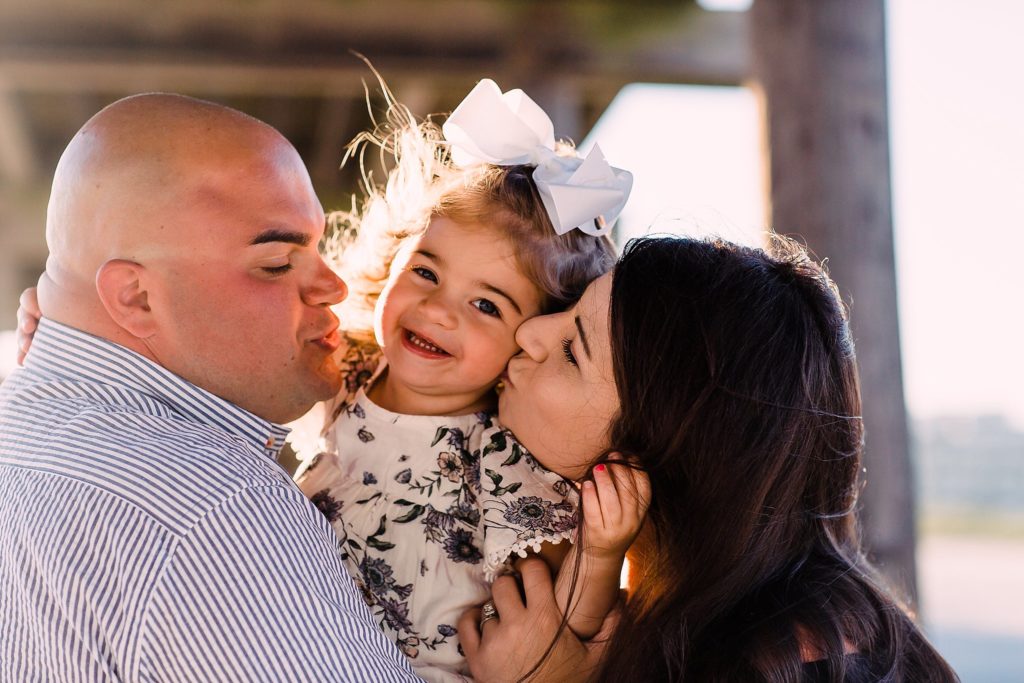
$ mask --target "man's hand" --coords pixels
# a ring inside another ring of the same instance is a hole
[[[519,681],[539,663],[528,679],[531,683],[588,681],[596,670],[619,617],[618,607],[612,611],[595,637],[584,644],[566,627],[554,641],[563,617],[555,600],[552,578],[547,566],[541,559],[529,558],[518,563],[525,595],[525,602],[513,576],[500,576],[493,584],[493,600],[499,616],[486,622],[481,629],[479,625],[480,609],[468,610],[459,621],[459,636],[473,677],[481,683],[501,683]],[[540,661],[553,641],[555,644],[548,657]]]
[[[23,364],[24,359],[31,345],[32,340],[42,314],[39,307],[36,288],[32,287],[23,291],[19,300],[19,308],[17,312],[17,334],[16,338],[18,348],[17,361],[19,365]]]

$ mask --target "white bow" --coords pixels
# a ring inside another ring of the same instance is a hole
[[[527,164],[537,166],[532,176],[557,234],[563,234],[575,228],[589,235],[598,236],[606,234],[619,216],[630,193],[633,177],[628,171],[610,167],[597,144],[586,158],[558,156],[555,152],[555,141],[552,122],[542,109],[520,89],[503,93],[492,79],[480,81],[452,113],[443,126],[443,133],[450,144],[453,162],[463,167],[483,163],[505,166]]]

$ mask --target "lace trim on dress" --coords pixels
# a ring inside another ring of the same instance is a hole
[[[556,545],[567,539],[570,544],[575,544],[576,529],[572,529],[552,534],[547,534],[519,540],[510,545],[488,552],[485,558],[483,570],[485,580],[490,584],[499,576],[511,571],[511,564],[510,559],[514,553],[521,558],[528,557],[528,551],[539,552],[543,543],[549,543]]]

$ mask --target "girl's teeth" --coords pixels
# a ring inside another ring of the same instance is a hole
[[[444,353],[444,350],[429,343],[410,332],[409,335],[409,339],[417,346],[433,353]]]

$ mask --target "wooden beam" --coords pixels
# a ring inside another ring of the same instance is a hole
[[[359,96],[368,70],[354,59],[351,66],[319,65],[258,64],[228,61],[197,61],[184,55],[129,52],[100,55],[54,54],[31,56],[0,55],[0,74],[15,91],[47,93],[107,92],[116,93],[164,90],[225,95],[321,96],[330,95]],[[549,68],[545,75],[589,89],[617,89],[631,82],[725,84],[738,84],[749,75],[743,70],[727,69],[710,72],[688,70],[684,65],[646,63],[637,58],[608,65],[595,64]],[[500,75],[505,71],[500,62],[430,60],[408,63],[403,60],[374,59],[374,64],[389,81],[425,79],[441,87],[462,88],[485,75]]]
[[[901,368],[892,218],[883,0],[756,0],[751,10],[754,65],[764,96],[770,172],[771,224],[777,232],[800,234],[818,257],[828,259],[828,268],[850,304],[852,329],[856,341],[862,384],[866,479],[861,499],[863,538],[870,555],[897,590],[912,600],[916,596],[914,506]]]
[[[15,57],[0,58],[0,73],[11,90],[40,93],[70,93],[91,92],[124,93],[159,90],[228,96],[262,95],[277,96],[310,96],[333,95],[356,96],[362,93],[361,78],[367,74],[365,68],[355,63],[350,67],[319,67],[197,62],[142,53],[102,57]]]

